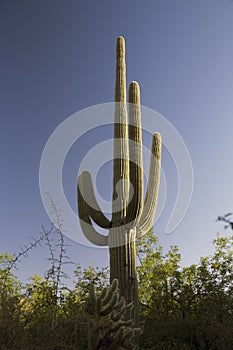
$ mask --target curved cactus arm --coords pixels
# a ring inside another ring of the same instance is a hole
[[[129,87],[128,108],[128,117],[129,125],[128,123],[129,139],[129,157],[130,161],[129,165],[130,173],[130,185],[129,202],[127,210],[127,215],[126,219],[128,223],[132,222],[132,227],[136,226],[139,220],[142,211],[143,201],[143,192],[144,194],[143,185],[144,187],[143,178],[143,171],[142,148],[142,136],[141,121],[140,98],[140,88],[138,82],[132,81]]]
[[[119,224],[119,220],[123,219],[126,214],[126,209],[129,192],[129,161],[128,138],[127,116],[126,105],[126,76],[125,53],[125,42],[123,37],[119,37],[117,40],[116,49],[116,72],[115,95],[114,127],[114,154],[113,177],[113,201],[112,206],[113,218],[113,226]]]
[[[158,133],[153,134],[152,142],[149,177],[148,184],[146,195],[145,202],[142,214],[138,224],[136,232],[137,232],[136,236],[137,238],[141,237],[148,232],[153,225],[156,211],[158,196],[159,185],[160,181],[161,157],[161,145],[162,147],[161,139],[161,135]]]
[[[80,185],[80,189],[83,191],[79,194],[83,197],[83,201],[85,201],[90,218],[97,224],[101,227],[104,228],[110,228],[111,226],[111,221],[102,213],[101,209],[98,204],[95,196],[94,189],[90,173],[88,171],[84,171],[79,175],[79,179],[78,181]]]
[[[78,214],[82,230],[87,239],[92,243],[99,246],[107,246],[108,244],[108,237],[97,232],[93,226],[90,217],[88,210],[88,207],[82,195],[82,189],[80,184],[79,182],[77,191],[78,193]]]

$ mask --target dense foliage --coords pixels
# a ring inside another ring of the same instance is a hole
[[[233,237],[224,237],[218,236],[214,241],[214,251],[210,256],[201,258],[199,263],[186,267],[181,267],[181,257],[177,247],[172,247],[165,255],[157,239],[152,233],[138,241],[138,270],[141,325],[144,333],[140,336],[140,350],[196,349],[209,350],[233,350]],[[90,286],[94,281],[96,290],[99,294],[108,283],[108,271],[104,269],[93,268],[90,264],[89,268],[83,269],[78,265],[75,270],[75,285],[70,289],[66,286],[62,272],[66,250],[63,238],[59,238],[57,246],[59,250],[55,258],[50,236],[44,233],[42,238],[47,240],[51,255],[51,267],[44,277],[34,275],[26,285],[20,282],[14,274],[14,267],[19,264],[16,255],[12,256],[5,254],[0,254],[0,349],[21,350],[86,350],[88,341],[88,331],[92,322],[87,300],[89,296]]]
[[[184,267],[180,267],[181,257],[177,247],[172,247],[167,254],[163,255],[161,247],[158,243],[156,238],[151,235],[140,247],[141,261],[139,268],[141,311],[141,322],[144,327],[144,332],[141,338],[141,349],[160,350],[178,349],[191,350],[197,349],[206,350],[233,350],[233,237],[226,238],[218,236],[214,241],[214,253],[210,256],[201,258],[199,264]]]

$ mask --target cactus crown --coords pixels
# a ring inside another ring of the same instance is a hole
[[[109,220],[102,212],[97,202],[94,191],[90,173],[85,171],[79,175],[78,184],[78,210],[80,222],[83,231],[88,240],[96,245],[113,247],[126,244],[125,238],[121,239],[119,232],[125,231],[129,232],[133,230],[134,234],[134,238],[142,237],[153,225],[156,210],[160,177],[161,153],[161,137],[159,133],[153,134],[152,141],[149,177],[145,200],[144,201],[143,178],[142,141],[141,114],[140,103],[140,91],[139,84],[133,80],[130,84],[128,91],[128,103],[126,103],[126,76],[125,53],[125,41],[123,37],[118,37],[116,47],[116,70],[115,93],[114,132],[114,154],[113,177],[112,214],[112,220]],[[98,233],[92,224],[93,221],[102,228],[109,229],[109,235],[105,235]],[[88,198],[88,204],[85,199]]]

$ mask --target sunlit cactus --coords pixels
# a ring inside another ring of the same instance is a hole
[[[127,311],[133,309],[133,303],[126,305],[125,299],[119,295],[118,280],[114,279],[111,285],[103,289],[102,293],[98,295],[96,294],[94,284],[91,285],[90,290],[88,312],[90,316],[90,324],[88,340],[88,350],[122,350],[129,349],[133,350],[136,349],[134,342],[135,336],[141,334],[141,328],[134,328],[134,320],[125,320],[124,317]]]
[[[140,91],[139,84],[134,81],[129,84],[128,103],[126,103],[126,77],[125,54],[125,42],[123,37],[118,37],[116,48],[116,72],[114,126],[114,149],[112,215],[111,221],[104,215],[99,206],[96,199],[90,173],[85,171],[79,175],[78,184],[78,211],[81,227],[87,239],[96,245],[109,247],[110,257],[110,283],[116,278],[119,282],[120,293],[125,299],[127,303],[134,302],[134,310],[128,313],[127,318],[133,317],[137,326],[139,322],[138,315],[138,298],[136,268],[136,253],[135,242],[137,238],[141,237],[149,231],[153,225],[155,216],[160,178],[161,152],[161,137],[159,133],[153,134],[152,140],[151,157],[147,191],[144,199],[142,145],[141,111],[140,104]],[[92,222],[109,231],[107,235],[97,232]]]

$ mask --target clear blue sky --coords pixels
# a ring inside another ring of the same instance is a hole
[[[82,109],[97,104],[114,101],[115,42],[118,35],[124,35],[127,47],[127,81],[138,80],[141,87],[142,104],[157,111],[169,120],[181,134],[189,150],[193,164],[194,176],[194,190],[190,207],[183,221],[173,234],[165,235],[165,226],[174,203],[177,180],[174,169],[166,163],[166,156],[163,164],[168,179],[168,195],[165,209],[154,230],[166,251],[170,244],[178,244],[185,264],[197,262],[200,256],[211,252],[211,241],[219,230],[223,232],[222,225],[215,222],[217,216],[233,210],[232,193],[233,166],[232,161],[233,139],[233,0],[175,0],[119,1],[35,0],[0,0],[0,115],[1,119],[0,138],[1,165],[0,184],[1,251],[15,252],[20,245],[28,242],[31,236],[37,237],[42,224],[49,228],[49,220],[42,204],[39,188],[39,167],[41,155],[48,138],[57,126],[69,116]],[[108,250],[85,247],[69,240],[71,258],[85,265],[91,260],[96,265],[106,265],[108,261]],[[75,161],[75,152],[83,152],[80,147],[73,147],[64,168],[64,187],[71,206],[76,209],[76,192],[77,165]],[[43,271],[43,249],[34,252],[24,267],[24,276]],[[105,195],[104,188],[99,191]],[[109,187],[112,179],[108,179]]]

